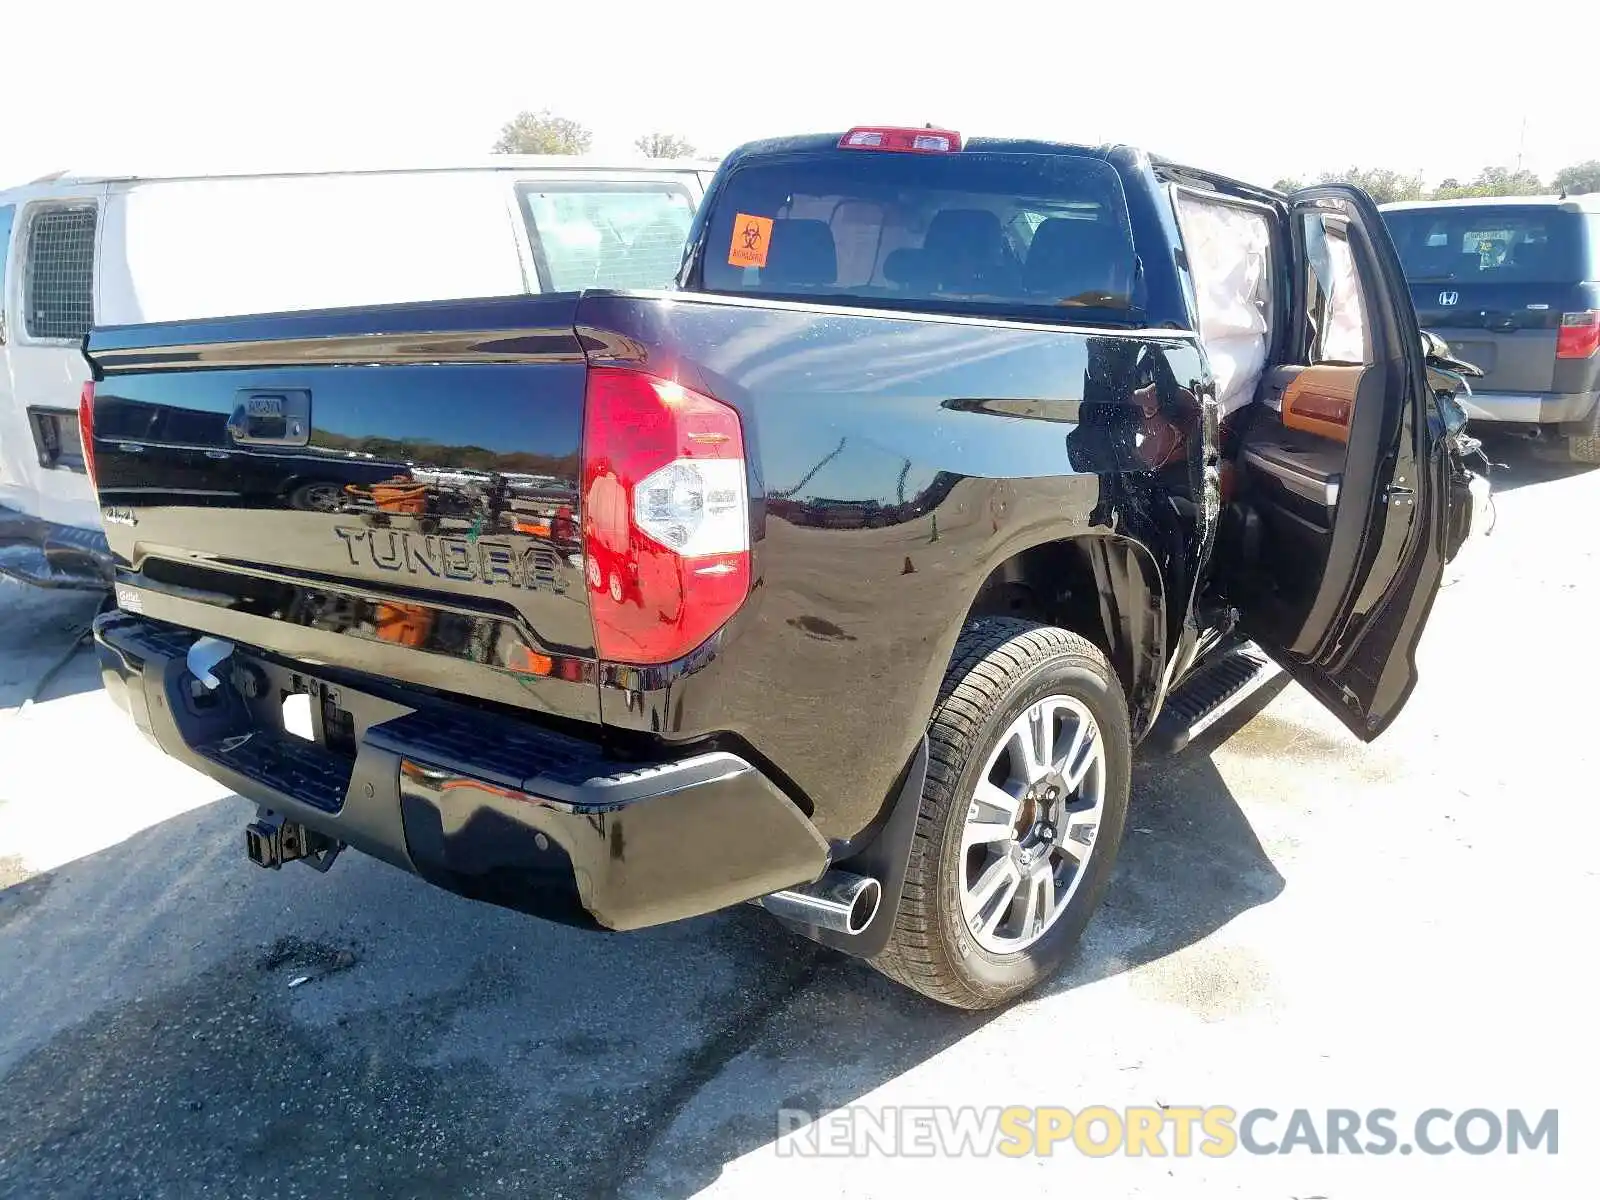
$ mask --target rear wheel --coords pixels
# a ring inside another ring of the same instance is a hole
[[[1020,620],[993,618],[972,623],[959,639],[929,728],[930,759],[903,897],[888,948],[872,962],[882,973],[944,1003],[968,1009],[986,1008],[1012,1000],[1057,970],[1073,950],[1098,900],[1119,846],[1127,807],[1131,753],[1128,713],[1121,687],[1100,649],[1070,631]]]
[[[1600,463],[1600,436],[1585,436],[1568,438],[1568,455],[1572,461],[1580,463]]]
[[[1566,439],[1568,456],[1571,461],[1582,463],[1600,463],[1600,401],[1597,402],[1578,432]]]
[[[300,485],[294,489],[290,496],[289,502],[292,507],[299,510],[332,513],[340,510],[343,498],[343,492],[340,484],[327,482],[313,482]]]

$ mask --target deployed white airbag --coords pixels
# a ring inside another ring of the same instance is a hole
[[[1185,251],[1196,289],[1199,312],[1199,334],[1215,376],[1220,415],[1224,417],[1251,401],[1265,367],[1270,344],[1271,284],[1270,257],[1270,225],[1263,214],[1181,191],[1175,200]]]

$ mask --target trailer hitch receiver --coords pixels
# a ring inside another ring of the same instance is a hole
[[[284,815],[265,808],[258,808],[256,818],[245,829],[246,851],[249,860],[262,868],[279,869],[286,862],[301,861],[321,872],[327,871],[345,844],[295,822],[287,820]]]

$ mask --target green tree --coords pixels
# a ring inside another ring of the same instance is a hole
[[[1423,198],[1424,192],[1421,174],[1408,174],[1385,168],[1364,169],[1353,166],[1343,171],[1322,173],[1317,182],[1324,184],[1343,183],[1363,188],[1378,204]]]
[[[580,124],[546,109],[538,112],[523,111],[504,125],[492,151],[498,153],[558,155],[587,153],[592,141],[592,133]]]
[[[1512,170],[1499,166],[1490,166],[1482,169],[1472,181],[1462,185],[1453,180],[1445,180],[1433,193],[1434,199],[1449,199],[1484,196],[1501,196],[1545,194],[1548,190],[1533,172],[1526,170]]]
[[[1289,193],[1300,190],[1305,186],[1302,180],[1292,177],[1285,177],[1275,181],[1272,186],[1273,190],[1283,193]]]
[[[696,153],[695,147],[685,139],[677,135],[663,132],[653,132],[640,136],[633,144],[643,155],[652,158],[693,158]]]
[[[1564,168],[1556,173],[1553,182],[1553,188],[1571,195],[1600,192],[1600,159],[1592,159],[1585,162],[1577,163]]]

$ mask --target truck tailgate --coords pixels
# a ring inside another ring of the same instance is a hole
[[[123,607],[307,662],[331,664],[565,716],[598,720],[593,643],[576,521],[585,379],[584,353],[574,328],[575,294],[419,304],[96,330],[87,347],[97,375],[92,429],[97,483]]]

